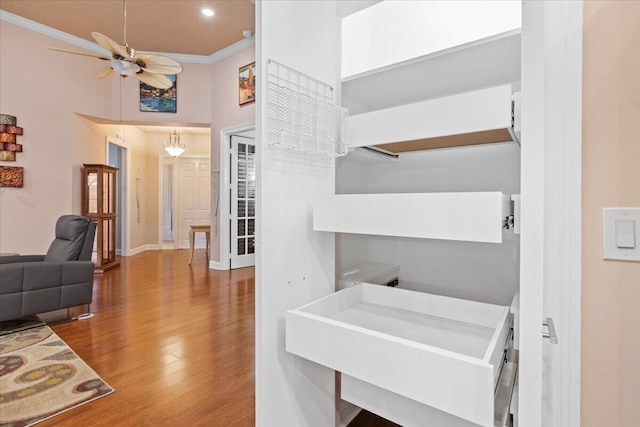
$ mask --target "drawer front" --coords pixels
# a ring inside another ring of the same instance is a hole
[[[475,427],[479,425],[466,420],[459,417],[413,400],[345,374],[341,374],[341,398],[346,401],[392,421],[405,427],[422,427],[426,425],[446,427]],[[510,409],[518,370],[518,350],[509,349],[507,359],[503,365],[495,393],[494,407],[494,419],[493,423],[483,425],[495,427],[512,427],[512,417]]]
[[[410,341],[374,333],[363,328],[351,327],[322,318],[294,311],[286,314],[286,349],[290,352],[357,379],[431,407],[483,426],[492,426],[494,421],[494,367],[476,359],[416,344]]]

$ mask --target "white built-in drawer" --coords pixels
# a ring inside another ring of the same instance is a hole
[[[494,394],[504,357],[504,350],[511,327],[508,307],[451,298],[401,289],[365,284],[360,284],[340,291],[297,309],[288,311],[286,315],[286,345],[287,351],[333,369],[356,379],[476,424],[483,426],[494,426]]]

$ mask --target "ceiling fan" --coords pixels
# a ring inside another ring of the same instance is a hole
[[[126,0],[123,0],[124,8],[123,45],[118,43],[103,34],[92,32],[92,36],[99,45],[111,53],[111,58],[104,56],[49,47],[49,49],[61,52],[93,57],[110,62],[108,66],[95,73],[94,79],[100,79],[110,78],[116,75],[124,77],[132,76],[150,86],[162,89],[169,89],[173,83],[166,75],[178,74],[183,71],[181,65],[176,61],[166,56],[137,52],[127,45],[126,38]]]

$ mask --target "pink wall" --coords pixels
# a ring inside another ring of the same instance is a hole
[[[601,211],[603,207],[640,207],[640,2],[600,1],[585,1],[584,6],[583,60],[583,234],[582,355],[582,426],[589,427],[638,425],[640,417],[640,370],[638,363],[640,346],[640,263],[602,260]]]
[[[53,238],[54,223],[59,215],[79,211],[79,175],[82,162],[99,161],[104,155],[104,145],[75,113],[80,112],[96,116],[109,116],[112,100],[111,85],[96,85],[92,77],[100,65],[97,60],[50,51],[45,48],[54,44],[52,39],[0,20],[0,112],[17,116],[19,125],[25,129],[23,136],[17,137],[24,146],[24,153],[19,153],[16,162],[2,162],[3,165],[25,167],[25,185],[23,189],[0,188],[0,252],[39,253],[47,249]],[[56,46],[67,49],[78,48],[56,40]]]
[[[211,135],[212,141],[211,160],[212,170],[219,170],[220,158],[220,131],[229,128],[255,122],[255,103],[247,104],[240,107],[238,97],[238,69],[243,66],[255,61],[255,47],[250,47],[212,65],[212,72],[217,78],[212,81],[212,96],[213,100],[211,122]],[[217,233],[212,233],[211,252],[211,260],[220,261],[220,242],[213,236],[220,236],[219,227]]]
[[[83,49],[0,20],[0,113],[18,116],[18,125],[25,128],[25,135],[18,138],[26,151],[18,155],[18,162],[2,162],[3,166],[23,166],[25,170],[25,187],[21,189],[0,188],[0,252],[39,253],[45,251],[53,238],[54,223],[59,215],[80,212],[81,163],[105,163],[105,137],[128,128],[121,125],[99,125],[77,114],[104,119],[153,124],[213,124],[212,135],[212,156],[218,159],[219,129],[237,124],[253,122],[254,109],[252,105],[240,108],[237,103],[237,83],[238,67],[253,61],[253,48],[247,49],[215,64],[183,64],[184,71],[178,77],[177,114],[140,112],[138,81],[130,78],[95,81],[92,76],[105,64],[95,59],[46,50],[48,46],[77,51]],[[146,157],[158,155],[154,149],[146,150],[143,145],[147,139],[143,132],[133,131],[128,134],[134,156],[132,163],[139,165],[149,191],[154,192],[153,196],[149,195],[144,218],[155,218],[157,205],[157,175],[157,165]],[[132,226],[131,247],[158,243],[153,231],[144,226],[138,230]],[[157,221],[146,225],[157,229]],[[131,172],[134,178],[137,167]]]

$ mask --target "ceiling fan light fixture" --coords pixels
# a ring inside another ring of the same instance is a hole
[[[202,8],[201,11],[202,14],[207,17],[213,17],[215,13],[214,12],[211,8]]]
[[[164,147],[167,152],[173,157],[177,157],[184,153],[185,149],[185,144],[180,142],[180,136],[181,135],[177,134],[175,127],[174,132],[169,134],[169,140],[164,143]]]
[[[112,59],[108,61],[110,65],[118,75],[123,76],[132,76],[139,72],[142,69],[138,65],[128,61]]]

